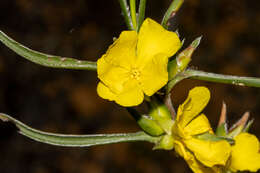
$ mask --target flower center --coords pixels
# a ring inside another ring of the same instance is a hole
[[[134,79],[139,80],[140,78],[140,72],[137,68],[133,68],[130,73],[131,78]]]

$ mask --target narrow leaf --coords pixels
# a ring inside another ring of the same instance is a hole
[[[169,23],[168,23],[170,18],[174,17],[176,13],[179,9],[183,3],[185,1],[183,0],[173,0],[165,14],[161,23],[161,24],[164,28],[168,29],[169,25]]]
[[[96,71],[96,62],[84,61],[71,58],[57,56],[45,54],[37,51],[32,50],[26,47],[7,36],[6,34],[1,31],[0,32],[0,41],[8,47],[19,55],[25,58],[30,61],[43,66],[54,68],[72,69],[85,70],[91,70]]]
[[[150,136],[143,132],[132,133],[112,134],[106,134],[84,135],[69,135],[52,133],[48,133],[38,130],[32,128],[13,118],[5,114],[1,113],[0,114],[0,119],[6,122],[7,121],[14,123],[19,130],[19,133],[33,140],[44,143],[54,145],[68,147],[87,147],[91,146],[108,144],[124,142],[146,141],[148,142],[155,143],[161,138],[157,137],[154,137]]]

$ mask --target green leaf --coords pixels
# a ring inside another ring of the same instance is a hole
[[[30,61],[43,66],[54,68],[72,69],[85,70],[91,70],[96,71],[97,67],[96,66],[96,62],[84,61],[71,58],[57,56],[45,54],[37,51],[32,50],[26,47],[7,36],[6,34],[1,31],[0,32],[0,41],[8,47],[19,55]]]
[[[5,114],[1,113],[0,114],[0,119],[6,122],[7,121],[14,123],[19,130],[19,133],[33,140],[44,143],[54,145],[68,147],[86,147],[98,145],[110,144],[115,143],[126,142],[145,141],[153,143],[157,143],[160,139],[160,137],[154,137],[150,136],[143,132],[132,133],[112,134],[106,134],[84,135],[69,135],[52,133],[48,133],[38,130],[32,128],[13,118]]]
[[[174,16],[181,6],[183,4],[184,0],[173,0],[166,12],[161,23],[161,24],[164,28],[168,29],[168,25],[169,27],[168,23],[169,19]]]
[[[216,131],[216,135],[219,136],[226,136],[227,134],[227,129],[226,131],[227,127],[226,129],[227,124],[226,123],[222,123],[221,125],[217,127]]]

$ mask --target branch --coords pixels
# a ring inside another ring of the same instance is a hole
[[[195,79],[207,81],[212,82],[229,84],[241,86],[247,86],[256,87],[260,87],[260,78],[250,77],[242,77],[230,75],[217,74],[195,70],[188,69],[183,73],[190,78]]]
[[[133,25],[129,10],[129,7],[126,0],[117,0],[119,1],[123,16],[125,20],[125,22],[129,30],[134,30],[133,27]]]
[[[6,34],[1,31],[0,32],[0,41],[8,47],[19,55],[28,60],[37,64],[48,67],[55,68],[71,69],[84,70],[89,70],[96,71],[96,62],[84,61],[71,58],[69,58],[57,56],[45,54],[37,51],[32,50],[26,47],[7,36]]]
[[[108,144],[124,142],[129,142],[144,141],[153,143],[157,143],[160,138],[161,137],[154,137],[150,136],[143,132],[130,133],[116,134],[106,134],[84,135],[69,135],[52,133],[48,133],[34,129],[11,117],[5,114],[1,113],[0,114],[0,119],[5,122],[9,121],[17,126],[16,127],[19,129],[19,133],[31,139],[39,142],[58,146],[69,147],[87,147],[91,146]]]

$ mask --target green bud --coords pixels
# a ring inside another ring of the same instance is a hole
[[[152,97],[150,102],[149,103],[150,108],[149,113],[149,114],[159,125],[166,133],[170,135],[172,131],[172,127],[174,122],[172,119],[170,111],[168,109],[164,103],[159,101],[157,98],[153,97]]]
[[[153,147],[153,150],[163,149],[166,150],[172,150],[174,147],[174,138],[170,135],[166,135],[164,136],[163,136],[159,142]]]
[[[178,55],[176,58],[168,63],[168,75],[169,80],[173,79],[177,74],[183,72],[187,67],[191,60],[191,57],[193,53],[200,43],[201,37],[199,37],[193,41],[189,47],[188,47],[179,54]]]
[[[138,125],[143,129],[141,130],[143,130],[147,133],[152,136],[159,136],[165,133],[163,129],[158,125],[156,121],[155,121],[150,117],[143,115],[137,120]]]
[[[126,109],[128,110],[128,111],[136,121],[139,126],[143,131],[152,136],[159,136],[165,133],[165,132],[155,120],[151,117],[146,116],[144,115],[140,115],[136,109],[130,107]]]

